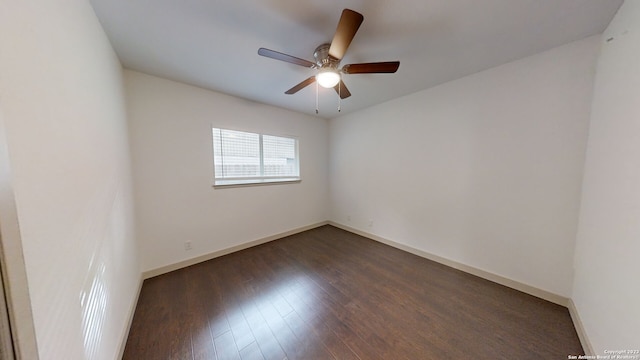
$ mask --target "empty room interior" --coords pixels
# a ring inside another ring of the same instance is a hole
[[[0,0],[0,250],[2,285],[0,359],[584,359],[640,359],[640,0],[540,0],[256,1]]]

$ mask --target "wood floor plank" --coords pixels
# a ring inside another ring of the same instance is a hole
[[[240,355],[242,360],[264,360],[264,357],[261,352],[260,349],[255,341],[254,342],[250,344],[245,347],[240,351]]]
[[[187,285],[187,299],[186,308],[189,313],[189,319],[192,349],[194,360],[212,360],[217,359],[214,346],[209,320],[208,289],[209,284],[207,280],[199,271],[194,271],[198,268],[195,267],[185,274],[191,281],[186,281]]]
[[[583,352],[566,308],[330,226],[324,226],[146,280],[143,286],[125,350],[124,359],[380,359],[495,359],[506,358],[529,359],[560,359]]]
[[[265,359],[274,359],[281,360],[287,356],[278,341],[272,332],[267,322],[255,303],[255,297],[258,296],[252,286],[251,281],[245,281],[241,289],[239,296],[239,304],[242,311],[254,337],[256,342],[262,353]]]
[[[124,360],[134,359],[138,359],[140,354],[146,354],[149,358],[158,359],[166,359],[169,352],[167,338],[170,336],[169,329],[166,325],[169,316],[168,311],[167,300],[164,295],[166,282],[162,279],[156,278],[145,280],[138,302],[123,357]],[[153,328],[155,331],[148,331],[148,328]]]
[[[218,359],[223,360],[236,360],[240,359],[240,355],[238,350],[231,330],[226,332],[215,337],[214,340],[215,346],[217,350],[217,355]]]
[[[176,359],[193,360],[193,356],[190,330],[191,326],[191,318],[186,305],[187,301],[187,286],[188,282],[184,272],[175,272],[169,279],[169,289],[173,295],[169,301],[170,307],[170,323],[169,327],[172,331],[172,336],[170,340],[170,354],[169,358]]]
[[[281,313],[285,313],[285,316],[293,311],[290,305],[282,296],[282,292],[286,291],[290,286],[290,277],[282,278],[272,265],[279,262],[277,251],[272,251],[278,249],[270,248],[262,251],[259,259],[257,259],[255,265],[263,268],[262,276],[264,277],[260,283],[256,283],[256,291],[260,292],[259,296],[254,296],[258,308],[289,359],[330,359],[334,358],[322,342],[315,341],[311,338],[312,333],[297,334],[292,331]],[[280,312],[273,303],[278,303],[281,307]]]

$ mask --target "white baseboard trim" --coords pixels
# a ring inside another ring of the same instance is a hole
[[[567,307],[569,303],[569,299],[560,295],[555,294],[520,282],[495,274],[467,265],[420,250],[407,245],[401,244],[385,238],[345,225],[331,221],[328,224],[365,237],[413,254],[439,263],[465,272],[482,278],[508,287],[543,299],[562,306]]]
[[[141,292],[143,282],[143,278],[141,276],[138,282],[137,291],[135,297],[130,306],[128,320],[122,336],[121,341],[119,352],[117,359],[121,359],[123,358],[126,345],[128,337],[130,331],[134,316],[135,312]]]
[[[585,353],[584,355],[594,356],[596,355],[593,349],[593,347],[587,336],[586,331],[583,324],[581,320],[577,309],[572,299],[569,299],[568,306],[569,312],[578,336],[582,346]]]
[[[176,263],[143,272],[142,277],[143,279],[147,279],[186,267],[191,266],[206,261],[222,256],[235,252],[259,245],[288,236],[329,224],[328,220],[321,222],[301,227],[281,233],[268,236],[224,249],[199,256]]]

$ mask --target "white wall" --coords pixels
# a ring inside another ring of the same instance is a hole
[[[125,71],[134,174],[137,228],[144,271],[148,271],[273,235],[327,220],[328,196],[328,125],[326,120],[244,100],[230,96],[131,71]],[[212,188],[213,181],[212,126],[277,135],[292,135],[299,138],[302,182],[298,184],[274,185],[216,189]],[[192,241],[192,250],[184,251],[184,241]]]
[[[607,350],[638,349],[640,345],[640,266],[640,26],[640,2],[636,0],[627,0],[603,35],[602,49],[598,63],[594,94],[575,258],[576,271],[573,292],[573,299],[595,353],[601,355]]]
[[[22,245],[14,194],[11,171],[2,109],[0,104],[0,258],[0,264],[2,268],[3,284],[5,291],[6,305],[9,310],[9,314],[14,352],[17,359],[37,359],[38,357],[32,311]]]
[[[565,297],[570,295],[573,276],[572,265],[593,78],[599,38],[592,37],[385,103],[330,121],[330,160],[331,220],[459,263],[487,271]]]
[[[83,0],[19,1],[0,0],[0,97],[9,150],[17,210],[21,233],[39,355],[41,359],[116,359],[137,292],[140,276],[134,236],[130,167],[121,67],[89,3]],[[90,328],[83,325],[89,315],[92,320]]]

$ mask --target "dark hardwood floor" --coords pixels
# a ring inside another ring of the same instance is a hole
[[[144,282],[125,350],[124,359],[467,359],[566,359],[569,354],[584,354],[566,308],[390,247],[331,226],[324,226],[153,278]]]

